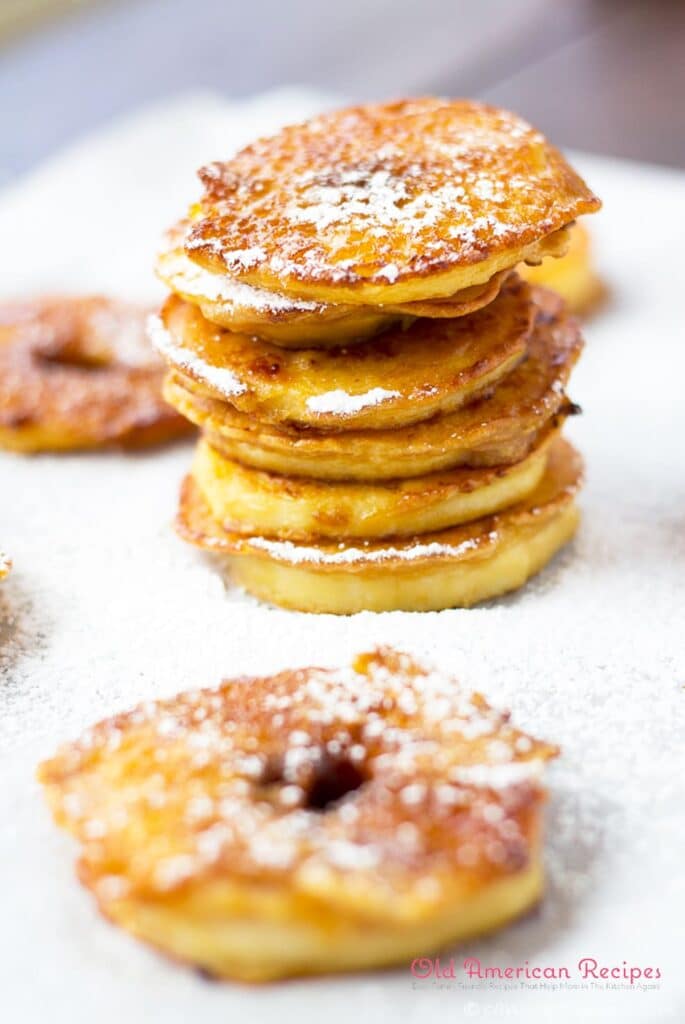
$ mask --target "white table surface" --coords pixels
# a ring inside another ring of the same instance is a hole
[[[578,540],[523,592],[480,609],[413,615],[308,616],[264,607],[224,585],[212,563],[176,539],[170,528],[178,484],[191,456],[188,444],[149,454],[0,458],[0,543],[14,559],[14,573],[0,588],[0,880],[3,1019],[13,1022],[208,1022],[336,1022],[485,1020],[675,1022],[685,1017],[684,899],[685,505],[683,374],[685,370],[682,239],[685,177],[671,172],[578,155],[577,161],[607,205],[593,223],[598,263],[613,292],[610,306],[587,326],[587,350],[573,381],[572,395],[586,410],[568,429],[589,460],[584,522]],[[53,827],[33,777],[35,763],[94,720],[147,698],[217,681],[223,676],[310,662],[335,663],[375,642],[390,642],[435,660],[513,711],[517,724],[561,744],[564,756],[549,771],[548,894],[540,910],[489,939],[455,953],[458,966],[469,951],[487,964],[574,965],[589,955],[608,965],[659,966],[662,976],[657,990],[565,987],[559,990],[466,988],[463,982],[413,982],[408,970],[253,988],[207,983],[188,970],[175,966],[102,921],[73,876],[74,844]],[[193,168],[282,121],[305,114],[323,102],[318,96],[289,92],[238,108],[199,95],[124,122],[73,149],[0,197],[1,293],[11,295],[47,289],[100,290],[141,297],[160,294],[149,270],[158,234],[195,194]]]

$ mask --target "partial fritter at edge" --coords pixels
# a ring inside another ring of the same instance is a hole
[[[594,265],[591,236],[587,227],[581,220],[573,226],[570,232],[570,243],[567,251],[560,259],[543,261],[540,265],[531,266],[521,265],[518,269],[522,277],[530,283],[551,289],[563,299],[572,313],[583,318],[589,317],[602,305],[610,291],[595,269]]]
[[[193,432],[191,425],[162,399],[164,367],[145,334],[146,311],[139,307],[102,296],[43,296],[3,303],[0,309],[0,448],[25,453],[94,449],[114,446],[133,449],[159,444]]]

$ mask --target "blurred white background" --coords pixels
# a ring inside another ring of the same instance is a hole
[[[517,109],[563,145],[685,167],[685,5],[679,0],[347,0],[336,3],[307,0],[0,0],[0,180],[9,180],[60,145],[114,115],[129,111],[146,102],[201,86],[235,98],[283,84],[309,84],[341,97],[361,100],[425,92],[482,97]]]

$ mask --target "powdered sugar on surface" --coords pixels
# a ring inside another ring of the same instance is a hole
[[[192,459],[192,444],[136,455],[0,457],[0,540],[15,564],[0,588],[0,857],[4,928],[2,933],[3,1007],[9,1021],[42,1022],[48,1005],[52,1024],[136,1022],[154,1006],[167,1024],[221,1024],[236,1018],[268,1024],[399,1021],[453,1023],[465,1016],[537,1023],[590,1021],[680,1024],[685,997],[682,851],[685,847],[683,724],[685,693],[685,475],[683,464],[685,352],[679,334],[678,297],[684,289],[678,210],[685,204],[685,181],[673,173],[579,157],[577,164],[607,205],[592,223],[600,270],[612,290],[612,303],[587,326],[587,348],[573,379],[572,396],[585,410],[566,429],[588,460],[588,484],[580,499],[585,518],[576,542],[522,592],[481,608],[425,614],[363,614],[349,618],[303,615],[263,606],[222,583],[213,561],[176,539],[170,527],[181,479]],[[539,910],[493,936],[456,951],[457,965],[470,953],[486,964],[574,964],[588,955],[611,967],[626,962],[661,966],[660,989],[489,989],[412,983],[407,969],[260,988],[209,984],[184,967],[166,961],[99,918],[90,899],[74,880],[75,845],[52,825],[32,772],[37,761],[105,715],[235,674],[270,672],[286,666],[346,664],[351,654],[381,641],[429,659],[512,713],[515,724],[562,747],[562,755],[547,771],[551,794],[547,812],[547,897]],[[36,274],[42,286],[99,287],[142,297],[142,266],[151,266],[161,230],[177,215],[192,188],[192,167],[177,192],[160,202],[198,124],[214,125],[204,148],[208,157],[227,136],[214,107],[199,107],[161,136],[159,115],[139,130],[121,128],[104,149],[91,148],[0,204],[0,234],[14,253],[0,280],[5,293],[28,292]],[[92,180],[115,212],[96,218],[98,196],[79,195],[97,232],[89,239],[85,222],[72,236],[59,221],[63,208],[73,212],[74,190]],[[160,216],[133,252],[133,228],[120,210],[147,206],[149,182]],[[122,181],[133,151],[151,162],[148,180]],[[650,225],[636,246],[634,212],[650,196]],[[256,132],[253,111],[234,130],[237,144]],[[303,111],[280,107],[282,120],[294,120]],[[81,258],[84,251],[97,253],[92,266]],[[148,296],[160,294],[150,274]]]
[[[178,367],[205,382],[212,388],[227,398],[242,394],[247,390],[246,386],[230,369],[214,366],[198,357],[195,353],[178,343],[164,325],[160,316],[153,314],[147,319],[147,329],[150,340],[158,352]]]
[[[310,224],[323,231],[335,225],[347,223],[357,216],[373,222],[373,228],[388,228],[399,223],[420,222],[424,225],[434,224],[449,211],[462,206],[465,196],[464,186],[447,184],[429,192],[412,197],[403,178],[396,177],[388,169],[378,169],[363,177],[358,169],[338,169],[330,167],[303,174],[294,184],[300,195],[300,201],[287,207],[285,213],[291,222]],[[417,177],[422,170],[416,166],[412,171]]]
[[[362,563],[379,563],[396,560],[401,561],[412,561],[439,556],[456,558],[478,548],[480,539],[469,539],[453,545],[440,542],[416,543],[402,547],[391,546],[376,548],[341,545],[339,550],[322,549],[288,541],[274,540],[262,537],[252,537],[245,543],[250,547],[265,551],[274,559],[296,565],[300,564],[351,565]],[[497,538],[497,533],[493,531],[488,536],[493,543]]]
[[[176,279],[177,290],[191,297],[205,299],[259,312],[273,312],[278,313],[315,312],[321,308],[320,304],[313,301],[292,298],[286,295],[251,286],[220,273],[214,273],[201,266],[179,251],[164,257],[164,274],[169,280]]]
[[[365,408],[377,405],[387,400],[400,397],[400,393],[395,390],[391,390],[380,387],[375,387],[364,393],[358,394],[351,394],[341,389],[337,389],[308,398],[306,404],[308,409],[313,412],[326,413],[344,416],[353,414]]]
[[[118,363],[130,367],[147,367],[157,363],[157,356],[151,351],[140,309],[136,307],[112,307],[102,304],[93,307],[89,315],[89,328],[93,331],[95,343],[100,343],[111,352],[111,358]]]
[[[358,217],[367,225],[370,234],[381,238],[385,230],[400,226],[409,231],[411,224],[420,233],[452,216],[461,216],[464,221],[452,225],[448,231],[449,240],[456,250],[470,250],[477,246],[480,236],[488,233],[496,238],[512,229],[505,219],[504,208],[473,216],[470,197],[496,204],[503,204],[508,197],[486,172],[465,175],[465,184],[446,183],[415,195],[408,187],[408,181],[421,179],[425,170],[419,165],[410,165],[405,172],[406,177],[398,177],[386,169],[375,170],[366,175],[359,168],[348,170],[329,167],[302,175],[295,183],[299,201],[286,207],[285,214],[293,224],[310,224],[323,233],[338,225],[347,225]],[[400,268],[393,262],[379,269],[375,275],[393,284],[400,275]],[[265,258],[265,254],[253,252],[250,265],[255,266]],[[523,195],[528,188],[528,183],[512,178],[510,182],[518,185]]]

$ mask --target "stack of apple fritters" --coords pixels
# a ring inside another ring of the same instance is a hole
[[[581,477],[580,458],[558,432],[571,407],[564,389],[583,342],[558,298],[521,280],[513,268],[564,254],[574,218],[600,207],[594,194],[538,132],[510,113],[472,102],[423,99],[337,111],[287,129],[201,171],[204,195],[167,237],[157,271],[173,292],[150,327],[153,339],[169,364],[165,397],[203,430],[192,471],[183,485],[178,527],[183,538],[229,557],[235,578],[262,599],[308,611],[422,610],[472,604],[520,586],[572,536],[578,521],[573,498]]]

